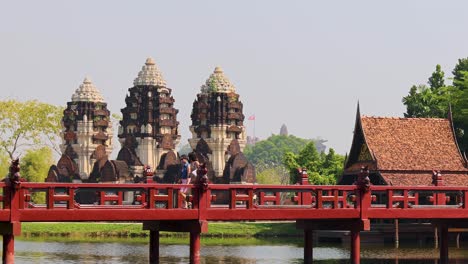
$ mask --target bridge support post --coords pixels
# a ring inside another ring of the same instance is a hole
[[[17,236],[21,235],[21,223],[19,222],[12,222],[10,223],[0,223],[0,233],[3,237],[3,242],[2,263],[4,263],[9,264],[14,263],[14,240],[15,236]]]
[[[354,264],[359,264],[360,262],[360,231],[358,230],[351,230],[351,257],[350,255],[351,263]]]
[[[311,230],[304,230],[304,264],[312,264],[313,260],[313,231]]]
[[[440,263],[443,264],[447,264],[449,263],[448,240],[448,229],[447,225],[443,225],[439,227],[440,233]]]
[[[2,263],[9,264],[13,264],[14,262],[14,235],[10,234],[7,234],[3,235],[3,248],[2,259]]]
[[[200,264],[200,241],[201,233],[208,232],[208,221],[190,220],[183,220],[179,221],[167,220],[162,220],[158,221],[143,221],[143,230],[150,230],[150,263],[159,263],[159,231],[182,232],[190,232],[190,264]]]
[[[159,231],[151,230],[150,231],[150,235],[149,254],[149,262],[152,264],[159,264]]]
[[[193,232],[190,232],[190,264],[199,264],[200,262],[200,232],[195,232],[197,231]]]

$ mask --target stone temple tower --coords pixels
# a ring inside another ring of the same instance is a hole
[[[62,119],[63,132],[62,133],[62,143],[60,147],[63,154],[57,166],[59,171],[65,169],[70,170],[71,165],[63,166],[60,164],[75,164],[76,168],[74,172],[78,173],[81,179],[86,180],[89,176],[95,161],[93,154],[97,147],[101,145],[105,146],[105,151],[108,156],[112,151],[112,136],[113,132],[110,117],[110,112],[101,94],[89,79],[85,78],[83,82],[72,96],[72,101],[67,103],[67,107],[64,111],[64,115]],[[68,174],[72,171],[68,171],[60,174]]]
[[[201,86],[201,91],[194,102],[191,116],[192,122],[190,129],[192,137],[189,141],[191,148],[196,150],[198,144],[208,145],[210,153],[209,159],[212,163],[213,169],[216,177],[221,177],[227,160],[229,159],[228,152],[228,147],[234,139],[238,141],[241,152],[245,146],[246,142],[245,128],[243,124],[244,118],[243,111],[243,104],[239,101],[239,97],[234,86],[224,74],[223,70],[219,67],[216,67],[213,74],[207,79],[205,84]]]
[[[166,82],[163,78],[159,69],[152,58],[148,58],[137,77],[133,82],[134,86],[128,89],[129,93],[125,99],[126,106],[121,110],[123,118],[120,122],[118,136],[122,146],[117,159],[126,161],[129,166],[135,170],[133,174],[140,174],[137,168],[143,165],[149,165],[154,170],[159,164],[164,154],[175,150],[180,140],[177,117],[178,110],[174,108],[174,99],[171,95],[171,89],[167,87]]]

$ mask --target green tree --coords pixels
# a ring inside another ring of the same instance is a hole
[[[410,90],[409,94],[402,99],[403,104],[406,106],[407,110],[404,114],[405,117],[443,117],[447,112],[448,106],[448,102],[445,102],[445,94],[440,94],[442,89],[443,88],[439,88],[436,93],[431,89],[425,85],[421,85],[417,86],[413,85]]]
[[[290,174],[290,182],[293,183],[297,182],[297,168],[306,168],[309,176],[309,182],[313,184],[335,184],[337,179],[342,173],[344,161],[344,157],[335,153],[334,149],[330,149],[328,153],[318,153],[314,143],[310,142],[297,154],[290,152],[285,153],[284,158],[284,163]]]
[[[466,152],[468,149],[468,89],[462,89],[464,90],[453,91],[453,97],[455,98],[453,108],[453,116],[454,124],[459,146],[461,150]],[[468,87],[468,71],[461,71],[459,80],[454,80],[454,86],[459,87]]]
[[[244,153],[249,161],[253,163],[257,170],[266,167],[272,167],[284,164],[283,163],[283,159],[284,153],[289,152],[298,153],[301,148],[311,140],[299,138],[292,135],[284,136],[286,135],[271,135],[268,139],[257,142],[255,145],[249,145],[245,148]]]
[[[21,177],[26,179],[29,182],[44,182],[47,176],[50,165],[54,163],[52,152],[49,147],[44,147],[37,149],[28,149],[25,154],[20,160],[21,172]],[[34,202],[40,204],[45,203],[45,195],[44,191],[39,193],[33,193],[32,196]]]
[[[409,94],[402,99],[403,104],[406,106],[407,110],[404,114],[405,117],[431,117],[446,118],[447,116],[449,105],[454,105],[458,99],[460,89],[457,87],[462,86],[462,77],[459,78],[453,82],[461,85],[447,86],[445,85],[444,74],[440,65],[436,65],[436,69],[429,78],[428,81],[429,87],[422,85],[417,86],[413,85],[410,89]],[[457,70],[457,75],[462,76],[463,73]],[[464,65],[462,62],[460,65]]]
[[[402,99],[403,104],[406,106],[407,110],[404,114],[405,117],[431,117],[446,118],[449,104],[453,104],[455,99],[454,97],[458,88],[451,86],[445,86],[444,73],[441,69],[441,65],[436,65],[436,69],[429,78],[428,81],[429,87],[425,85],[421,85],[417,86],[413,85],[410,89],[409,94]]]
[[[44,182],[47,175],[50,167],[54,162],[52,152],[49,147],[42,147],[38,149],[28,149],[25,154],[20,160],[21,172],[21,177],[26,179],[29,182]]]
[[[267,168],[264,169],[256,174],[256,180],[258,184],[278,184],[282,185],[289,184],[290,180],[289,179],[289,174],[285,167],[281,165],[279,166],[275,166]]]
[[[286,152],[298,153],[303,146],[312,140],[299,138],[292,135],[273,135],[266,139],[258,142],[254,145],[249,145],[245,148],[244,153],[249,161],[253,164],[256,169],[256,173],[257,183],[264,184],[288,184],[290,180],[288,170],[284,165],[283,160]]]
[[[8,172],[9,172],[10,160],[5,152],[1,151],[0,152],[0,179],[1,179],[7,176]]]
[[[466,80],[464,72],[468,72],[468,58],[463,58],[458,60],[458,62],[452,72],[453,76],[453,85],[457,88],[461,90],[464,90],[468,88],[467,84],[465,80]]]
[[[61,120],[63,108],[33,100],[23,102],[15,100],[7,100],[5,101],[0,101],[0,149],[4,150],[8,155],[10,159],[16,158],[19,152],[23,151],[29,147],[40,145],[47,145],[53,148],[55,151],[59,152],[58,146],[57,142],[61,128]]]
[[[436,90],[440,88],[445,86],[444,79],[444,73],[441,69],[441,67],[438,63],[436,66],[436,70],[432,73],[431,77],[429,77],[428,83],[430,87],[432,90]]]
[[[333,150],[335,149],[330,148],[328,153],[323,160],[322,169],[321,173],[327,177],[327,178],[334,177],[336,182],[337,179],[342,175],[344,168],[344,164],[345,158],[343,155],[339,155]]]

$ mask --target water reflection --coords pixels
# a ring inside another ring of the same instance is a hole
[[[113,243],[58,242],[24,241],[16,241],[16,263],[68,263],[72,264],[85,263],[148,263],[148,243],[128,243],[124,241]],[[264,245],[242,246],[205,246],[201,249],[202,263],[213,264],[283,264],[287,263],[294,264],[302,263],[303,251],[301,245]],[[390,247],[362,245],[362,264],[434,264],[438,263],[438,250],[431,248],[416,248],[412,247],[396,249]],[[340,244],[314,248],[314,263],[325,264],[349,264],[349,250]],[[185,245],[161,245],[160,252],[160,263],[184,264],[189,262],[189,247]],[[451,263],[459,264],[468,263],[468,251],[463,249],[450,248]]]

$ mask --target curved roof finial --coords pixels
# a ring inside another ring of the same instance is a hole
[[[452,124],[453,122],[453,116],[451,104],[449,101],[448,111],[448,115],[447,117]]]
[[[357,103],[356,118],[357,120],[361,118],[360,109],[360,103],[358,99]]]

